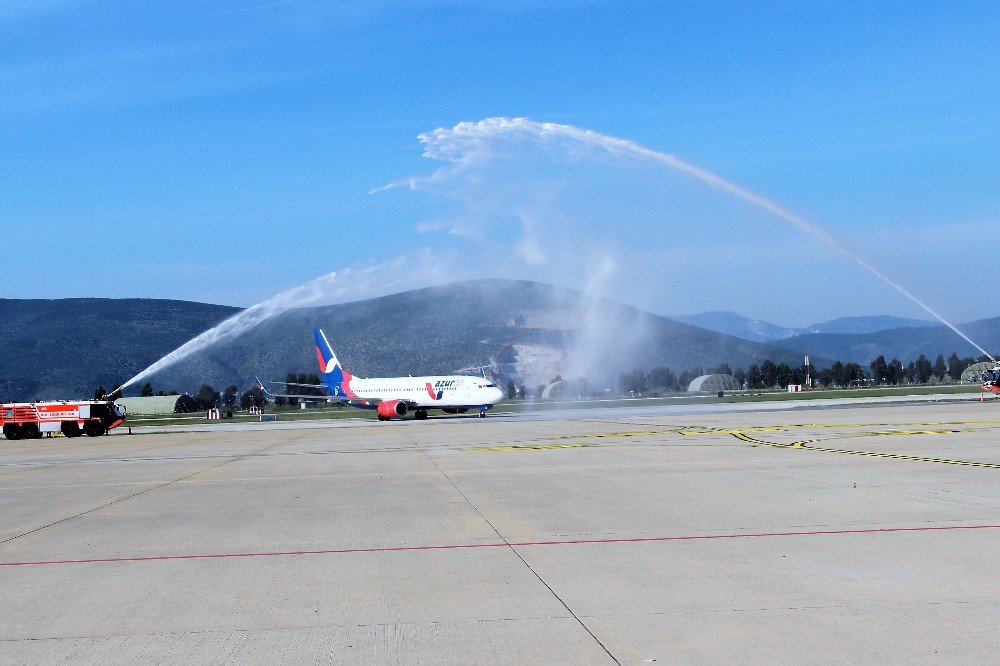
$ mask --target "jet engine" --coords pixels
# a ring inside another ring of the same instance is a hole
[[[382,401],[377,407],[378,416],[380,420],[388,420],[395,416],[402,417],[407,413],[407,404],[399,400]]]

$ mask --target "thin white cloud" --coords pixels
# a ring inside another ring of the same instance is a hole
[[[0,4],[0,21],[10,21],[36,17],[41,14],[53,13],[80,5],[80,0],[3,0]]]

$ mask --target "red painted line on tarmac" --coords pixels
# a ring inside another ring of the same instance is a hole
[[[592,544],[654,543],[659,542],[782,537],[876,534],[961,530],[1000,529],[1000,524],[958,525],[801,531],[789,532],[741,533],[622,538],[557,540],[489,543],[383,547],[260,552],[117,557],[5,562],[0,562],[1,567],[161,561],[241,558],[399,552],[468,549]]]

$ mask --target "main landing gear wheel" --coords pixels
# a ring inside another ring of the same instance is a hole
[[[83,433],[90,437],[94,437],[102,435],[105,433],[105,428],[101,422],[92,420],[86,422],[83,428]]]
[[[479,416],[479,418],[486,418],[486,412],[484,411],[480,411]]]
[[[428,414],[426,410],[419,409],[414,412],[414,418],[417,420],[424,420],[428,418]]]

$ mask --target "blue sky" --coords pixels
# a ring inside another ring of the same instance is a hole
[[[843,315],[886,313],[922,317],[920,310],[855,265],[783,223],[647,166],[543,154],[520,144],[443,188],[370,190],[404,178],[426,179],[448,164],[423,157],[419,133],[500,115],[566,124],[629,140],[695,164],[815,222],[952,318],[963,321],[1000,314],[992,272],[1000,211],[1000,12],[996,3],[472,2],[185,1],[128,3],[13,0],[0,5],[0,225],[3,234],[5,298],[160,297],[248,305],[330,271],[407,258],[423,265],[413,283],[460,277],[520,276],[578,285],[595,273],[590,251],[607,250],[615,265],[602,290],[663,314],[728,309],[794,326]],[[565,239],[567,252],[532,264],[516,257],[529,218],[547,229],[546,248]],[[478,234],[456,233],[456,221],[477,225],[488,216],[506,223],[481,226]],[[566,269],[568,256],[585,257],[581,267]]]

